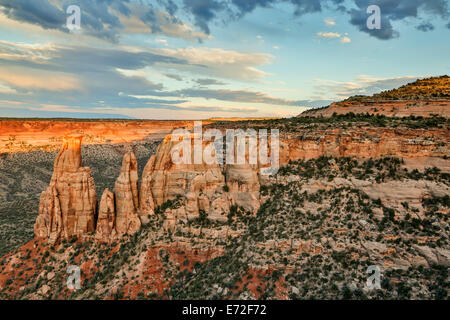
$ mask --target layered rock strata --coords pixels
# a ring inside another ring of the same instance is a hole
[[[115,197],[116,229],[119,236],[126,234],[132,234],[140,229],[141,223],[138,216],[139,204],[138,185],[137,162],[134,153],[130,152],[124,155],[122,166],[119,176],[115,183],[114,190]]]
[[[78,236],[95,231],[95,219],[97,203],[94,180],[92,179],[90,168],[82,167],[81,154],[81,146],[82,136],[76,135],[63,137],[63,145],[57,156],[55,161],[53,175],[49,187],[42,194],[39,209],[39,214],[34,229],[36,236],[43,238],[48,237],[50,242],[54,243],[62,237],[66,239],[72,236]]]
[[[54,171],[49,187],[41,196],[38,216],[35,226],[36,237],[47,238],[53,243],[62,237],[79,236],[94,232],[97,239],[110,240],[136,232],[155,210],[169,200],[177,200],[177,206],[166,210],[168,228],[176,224],[179,219],[187,220],[205,216],[212,220],[226,221],[231,206],[243,207],[247,211],[255,213],[259,208],[261,201],[259,191],[260,185],[265,183],[266,177],[260,175],[261,164],[249,165],[247,156],[245,164],[208,164],[203,160],[196,164],[193,151],[190,161],[176,164],[172,156],[179,145],[179,141],[172,141],[172,136],[168,135],[160,144],[155,154],[150,158],[143,171],[140,190],[138,186],[137,161],[133,153],[125,153],[120,174],[115,184],[113,192],[105,190],[99,205],[98,217],[96,218],[97,199],[95,193],[95,187],[89,168],[81,167],[81,136],[68,136],[63,139],[63,145],[55,160]],[[391,156],[405,159],[406,166],[411,167],[440,162],[439,166],[445,173],[450,169],[449,160],[445,158],[449,153],[448,145],[450,137],[446,129],[369,128],[359,128],[306,131],[291,135],[282,136],[280,140],[280,165],[286,164],[291,160],[316,158],[322,156],[372,158]],[[212,142],[203,141],[201,147],[202,152],[207,149],[214,150],[211,146]],[[194,140],[191,135],[191,147],[194,147]]]
[[[101,240],[111,240],[127,234],[132,234],[140,229],[141,223],[138,215],[139,207],[137,164],[135,155],[131,152],[124,155],[121,171],[116,181],[113,194],[109,189],[105,190],[100,201],[97,217],[97,200],[94,181],[89,168],[82,167],[81,150],[82,135],[64,136],[62,147],[55,160],[53,175],[49,187],[40,196],[39,214],[35,222],[34,231],[36,237],[46,239],[52,244],[63,238],[68,239],[73,236],[80,237],[95,232],[95,238]]]
[[[166,201],[181,198],[182,208],[178,208],[171,216],[176,217],[184,216],[188,219],[198,217],[202,211],[212,220],[226,220],[226,215],[229,211],[231,205],[240,206],[249,211],[254,212],[259,208],[259,183],[258,167],[247,164],[239,165],[226,165],[224,169],[218,163],[208,164],[204,161],[195,165],[193,153],[190,163],[175,164],[172,160],[172,154],[176,149],[178,142],[171,139],[169,134],[159,146],[155,155],[151,157],[144,170],[140,192],[141,210],[142,215],[150,214],[154,212],[155,207],[162,205]],[[211,143],[203,141],[202,150],[208,148]]]

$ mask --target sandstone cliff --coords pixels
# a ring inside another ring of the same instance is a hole
[[[395,157],[406,159],[413,163],[420,163],[422,159],[428,159],[428,165],[432,165],[429,161],[436,161],[449,154],[450,135],[447,129],[439,129],[435,128],[425,129],[391,128],[381,128],[364,126],[364,127],[305,130],[298,133],[282,136],[280,144],[280,163],[285,164],[292,160],[317,158],[321,156],[368,158]]]
[[[70,132],[84,135],[83,144],[89,144],[122,143],[143,140],[157,141],[161,139],[175,128],[184,127],[191,128],[194,121],[167,121],[145,120],[17,120],[0,120],[0,153],[5,152],[22,152],[34,150],[38,150],[53,151],[58,149],[61,143],[60,137],[65,135]]]
[[[260,185],[266,183],[265,178],[259,174],[260,165],[250,165],[246,156],[246,164],[208,164],[203,161],[195,165],[193,152],[189,164],[175,164],[172,160],[172,155],[177,149],[179,141],[173,141],[170,134],[161,143],[144,168],[140,190],[138,190],[138,178],[136,158],[132,152],[126,153],[123,158],[122,167],[114,187],[114,194],[106,189],[100,202],[100,208],[97,223],[95,217],[97,205],[93,180],[90,174],[90,169],[81,167],[81,136],[65,136],[63,145],[55,160],[53,176],[49,188],[42,194],[39,212],[35,227],[35,235],[42,238],[48,237],[53,243],[62,235],[67,238],[73,235],[85,235],[96,230],[96,238],[107,240],[135,233],[154,211],[168,201],[179,200],[179,207],[166,210],[167,226],[180,219],[188,220],[200,217],[202,213],[211,220],[226,221],[231,206],[241,207],[250,212],[256,212],[261,205]],[[322,156],[368,158],[395,157],[405,159],[406,166],[410,168],[419,168],[436,164],[445,172],[450,171],[450,163],[444,158],[450,153],[448,148],[450,137],[447,130],[438,128],[426,130],[422,129],[359,127],[349,129],[337,128],[308,130],[282,135],[280,145],[280,164],[285,165],[291,161],[317,158]],[[214,150],[212,142],[203,141],[202,151],[207,149]],[[194,142],[191,135],[191,148]]]
[[[183,214],[187,219],[198,217],[201,212],[205,212],[211,220],[226,220],[226,216],[231,205],[243,206],[247,211],[256,212],[259,206],[259,183],[258,168],[247,165],[228,165],[224,168],[217,163],[213,164],[208,164],[203,161],[199,164],[194,164],[194,155],[192,154],[191,164],[173,164],[172,155],[178,142],[174,142],[169,134],[158,148],[156,155],[152,156],[145,168],[143,173],[140,196],[141,202],[141,214],[152,214],[155,207],[162,205],[166,201],[181,197],[182,203],[182,208],[177,210],[177,214],[171,214],[178,217]],[[207,141],[202,144],[202,151],[211,146]]]
[[[98,217],[96,216],[97,210],[97,200],[94,181],[90,173],[90,168],[82,167],[81,150],[82,135],[73,135],[64,137],[62,147],[55,160],[53,175],[49,187],[42,194],[40,198],[39,213],[35,223],[34,230],[36,237],[47,239],[50,243],[54,243],[63,238],[67,239],[73,236],[80,237],[95,232],[95,239],[108,240],[115,239],[126,234],[132,234],[139,230],[141,223],[138,215],[139,209],[137,162],[134,153],[130,152],[124,155],[120,174],[116,181],[113,193],[107,189],[103,193],[99,207]]]

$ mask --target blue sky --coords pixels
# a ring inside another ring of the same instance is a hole
[[[154,0],[0,0],[0,116],[21,117],[124,117],[154,119],[204,119],[214,117],[284,117],[296,115],[307,108],[323,106],[356,94],[370,94],[400,86],[423,77],[450,74],[450,4],[447,0]],[[66,24],[68,5],[79,5],[81,12],[81,30],[69,31]],[[381,30],[369,30],[366,25],[367,7],[374,4],[381,9]]]

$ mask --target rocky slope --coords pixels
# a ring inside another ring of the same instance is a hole
[[[156,208],[145,225],[133,235],[111,243],[99,242],[92,239],[83,241],[63,241],[52,246],[36,239],[0,260],[0,284],[2,297],[40,299],[45,298],[102,299],[231,298],[247,299],[260,298],[296,299],[327,298],[363,299],[367,298],[414,299],[447,298],[450,287],[447,279],[447,269],[450,264],[450,256],[448,216],[450,207],[448,195],[449,176],[438,171],[416,172],[405,171],[401,161],[393,158],[362,161],[346,158],[322,158],[305,161],[301,160],[287,164],[269,184],[261,187],[262,205],[256,215],[237,207],[231,208],[227,222],[215,222],[203,217],[189,221],[181,219],[175,221],[171,231],[164,227],[170,217],[166,213],[179,208],[184,204],[177,200]],[[83,276],[82,289],[72,292],[64,285],[66,268],[74,264],[81,267]],[[382,271],[382,289],[372,291],[365,288],[366,270],[369,265],[379,265]],[[387,189],[380,195],[379,188],[383,183]],[[392,194],[394,198],[386,198],[385,194]]]
[[[383,115],[393,117],[407,117],[412,115],[416,116],[429,117],[436,115],[444,117],[450,117],[450,77],[446,76],[419,80],[399,88],[373,95],[372,97],[362,96],[357,96],[351,97],[341,102],[336,102],[325,108],[313,109],[304,112],[300,116],[330,117],[334,115],[346,114],[350,113],[359,114]]]

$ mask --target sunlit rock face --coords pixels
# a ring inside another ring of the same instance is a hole
[[[96,239],[109,240],[135,233],[157,208],[169,200],[179,199],[180,207],[166,209],[168,225],[172,225],[179,219],[194,219],[202,214],[211,220],[226,221],[232,205],[254,213],[259,209],[261,198],[259,193],[260,185],[266,183],[267,176],[261,175],[262,164],[250,164],[246,155],[244,164],[223,164],[206,162],[204,156],[198,165],[194,160],[194,139],[191,135],[191,147],[190,162],[175,163],[172,156],[181,140],[172,141],[172,135],[168,135],[160,144],[155,154],[151,156],[143,171],[140,189],[138,189],[138,174],[136,156],[131,152],[124,155],[122,166],[113,191],[105,190],[98,206],[99,210],[97,217],[97,200],[94,183],[90,169],[82,166],[81,151],[82,135],[70,135],[63,138],[63,144],[55,160],[53,175],[49,186],[41,195],[38,215],[34,229],[36,237],[49,239],[52,244],[60,239],[93,234]],[[316,158],[322,156],[367,158],[377,158],[389,156],[403,158],[408,168],[429,166],[434,163],[445,171],[449,162],[441,157],[448,154],[448,132],[444,129],[375,128],[364,127],[347,129],[338,128],[326,130],[303,131],[295,135],[281,137],[279,154],[280,166],[292,160]],[[203,140],[200,146],[202,152],[211,151],[211,156],[215,157],[216,148],[212,147],[213,142]],[[184,156],[182,149],[178,156]]]
[[[259,179],[258,166],[246,164],[238,165],[233,164],[222,166],[218,163],[207,163],[204,158],[198,165],[194,163],[194,152],[191,152],[191,162],[175,164],[172,155],[176,152],[179,141],[173,141],[170,134],[164,140],[158,148],[156,154],[151,157],[144,170],[142,180],[140,196],[141,206],[141,214],[152,214],[155,207],[162,205],[166,201],[181,197],[185,214],[188,219],[199,216],[200,212],[204,212],[210,219],[225,220],[231,205],[243,206],[248,211],[255,212],[259,207]],[[201,147],[202,153],[206,150],[211,150],[211,155],[215,157],[215,149],[210,145],[214,142],[203,141]],[[191,150],[194,150],[194,140],[191,136]],[[180,216],[179,209],[174,216]],[[183,149],[178,156],[183,156]]]
[[[138,186],[137,161],[134,153],[130,152],[125,154],[122,163],[120,174],[115,183],[114,189],[116,217],[115,216],[116,230],[119,236],[126,234],[132,234],[140,229],[141,223],[138,214],[139,203]]]
[[[116,238],[117,234],[115,227],[116,223],[116,216],[114,198],[114,194],[109,189],[105,189],[100,201],[99,210],[96,229],[96,234],[94,238],[104,240],[112,239]]]
[[[91,175],[90,168],[82,167],[81,150],[82,135],[72,135],[64,137],[62,147],[56,158],[53,173],[49,187],[42,194],[40,199],[39,212],[34,228],[36,237],[48,239],[50,243],[54,243],[63,238],[67,239],[73,236],[79,237],[94,234],[96,239],[103,240],[111,240],[127,234],[132,234],[140,229],[141,223],[138,215],[139,205],[137,164],[135,154],[131,152],[124,154],[121,170],[114,187],[114,193],[107,189],[103,193],[99,206],[99,210],[97,218],[97,200],[94,181]]]
[[[48,237],[50,242],[55,242],[62,237],[67,239],[72,236],[77,236],[89,233],[95,231],[95,219],[97,203],[94,180],[92,179],[90,168],[82,167],[81,150],[82,135],[71,135],[63,138],[63,143],[55,161],[53,175],[49,186],[45,192],[41,195],[41,199],[39,213],[34,229],[37,237],[45,238]]]

